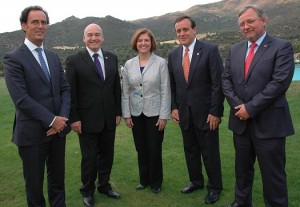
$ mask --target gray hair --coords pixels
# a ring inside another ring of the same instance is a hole
[[[261,8],[258,6],[254,4],[251,4],[244,6],[240,11],[238,16],[240,17],[245,11],[249,9],[253,9],[258,15],[259,18],[267,17],[265,13],[262,8]]]

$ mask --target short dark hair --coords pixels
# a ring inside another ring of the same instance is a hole
[[[196,24],[194,20],[189,16],[188,16],[184,15],[186,16],[181,16],[175,19],[174,25],[175,27],[175,24],[185,19],[188,19],[191,23],[191,27],[194,28],[196,27]]]
[[[131,45],[132,49],[136,51],[136,52],[138,51],[137,47],[137,43],[138,39],[141,34],[148,34],[151,40],[151,47],[150,52],[154,52],[152,51],[156,50],[156,43],[153,33],[149,29],[145,28],[140,28],[142,29],[138,29],[134,34],[131,41]]]
[[[48,24],[50,23],[48,14],[46,10],[45,10],[40,6],[28,6],[30,7],[26,7],[21,13],[20,20],[21,25],[23,23],[27,23],[28,19],[28,15],[30,11],[34,10],[38,10],[44,12],[44,13],[46,16],[46,23]]]

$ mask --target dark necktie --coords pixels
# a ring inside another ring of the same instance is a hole
[[[99,73],[102,80],[104,81],[104,77],[102,68],[100,62],[98,58],[99,54],[98,53],[94,53],[96,54],[93,54],[94,61],[98,70]]]
[[[40,65],[44,73],[49,81],[50,81],[50,76],[48,68],[44,59],[42,55],[42,50],[44,49],[40,48],[36,48],[35,50],[38,52],[38,56],[40,63]]]
[[[188,82],[189,71],[190,67],[189,51],[189,48],[187,47],[186,46],[183,60],[183,71],[186,82]]]
[[[247,57],[245,61],[244,70],[244,78],[246,79],[251,63],[254,56],[254,48],[256,47],[256,43],[252,43],[250,46],[250,50]]]

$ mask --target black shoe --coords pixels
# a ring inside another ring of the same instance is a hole
[[[120,194],[115,191],[112,189],[105,192],[101,191],[99,191],[99,192],[108,196],[109,197],[113,198],[118,199],[120,198]]]
[[[191,183],[180,191],[185,194],[191,193],[196,190],[199,189],[203,189],[203,186],[200,186],[195,184],[191,182]]]
[[[94,200],[93,196],[89,196],[87,197],[83,197],[83,201],[84,207],[90,207],[94,206]]]
[[[205,203],[208,204],[214,204],[219,198],[219,193],[217,193],[209,192],[206,197],[205,199]]]
[[[142,190],[146,188],[148,186],[146,185],[139,184],[136,188],[136,190]]]
[[[252,204],[246,205],[241,205],[235,202],[230,205],[225,206],[227,207],[252,207]]]
[[[158,193],[161,192],[161,187],[157,187],[159,188],[152,188],[152,192],[154,193]]]

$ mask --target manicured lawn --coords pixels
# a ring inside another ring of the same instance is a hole
[[[203,200],[206,195],[206,190],[199,190],[189,195],[184,195],[179,192],[189,181],[183,151],[181,134],[178,126],[169,121],[165,134],[163,146],[163,156],[164,180],[161,193],[157,194],[153,194],[149,188],[142,191],[136,191],[135,186],[139,183],[136,152],[134,146],[131,132],[122,121],[121,125],[117,129],[117,134],[115,146],[115,158],[111,178],[112,187],[121,194],[121,199],[117,200],[111,199],[101,194],[95,193],[96,207],[184,207],[209,206],[204,204]],[[1,188],[0,193],[0,207],[22,207],[26,206],[21,161],[17,152],[17,148],[11,141],[11,136],[14,114],[14,107],[6,89],[4,78],[0,78],[0,115],[1,119],[0,130],[0,184]],[[300,190],[300,170],[299,165],[300,155],[299,151],[300,145],[299,135],[300,129],[300,82],[293,82],[288,92],[288,97],[295,127],[296,135],[287,139],[286,151],[287,157],[287,170],[289,193],[289,207],[300,207],[300,202],[299,194]],[[226,105],[224,118],[220,128],[220,140],[223,180],[224,190],[221,195],[219,200],[214,206],[223,206],[233,201],[234,195],[234,152],[231,132],[227,129],[228,111],[228,106]],[[80,177],[80,165],[81,157],[77,135],[71,132],[67,137],[66,160],[66,186],[67,206],[72,207],[82,207],[82,198],[78,188],[81,186]],[[258,168],[257,167],[253,192],[253,203],[255,207],[263,207],[262,189],[261,180]]]

